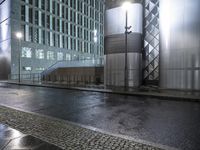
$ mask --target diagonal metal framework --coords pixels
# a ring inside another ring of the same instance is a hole
[[[144,58],[145,62],[143,70],[144,74],[144,81],[147,82],[158,81],[159,79],[159,0],[145,0],[144,5],[145,10],[144,11],[144,15],[145,19],[144,24]]]

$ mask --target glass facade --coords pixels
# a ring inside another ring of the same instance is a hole
[[[159,27],[159,1],[157,0],[145,0],[144,4],[145,12],[144,17],[145,15],[144,21],[145,19],[144,30],[144,51],[145,65],[143,69],[144,78],[144,82],[146,83],[154,81],[155,83],[159,81],[159,52],[160,54],[159,41],[160,34]]]
[[[49,1],[41,0],[21,0],[20,4],[21,10],[21,29],[24,34],[24,42],[30,42],[47,46],[52,47],[56,49],[65,49],[68,51],[66,53],[62,52],[62,56],[55,51],[58,56],[53,58],[60,60],[63,59],[67,60],[71,59],[71,56],[68,56],[69,51],[81,53],[91,54],[91,56],[96,56],[100,57],[104,55],[104,1],[96,0],[47,0]],[[44,49],[44,53],[42,58],[36,51],[36,58],[43,59],[49,59],[54,60],[50,57],[49,51]],[[65,56],[67,58],[62,58]]]

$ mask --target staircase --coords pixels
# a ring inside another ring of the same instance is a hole
[[[42,76],[51,74],[54,71],[60,68],[68,68],[83,67],[103,67],[104,65],[104,61],[101,57],[100,59],[92,60],[83,60],[67,61],[59,61],[49,67],[41,73]]]

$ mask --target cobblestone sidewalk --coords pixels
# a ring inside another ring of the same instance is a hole
[[[95,131],[91,130],[68,123],[64,121],[46,117],[35,114],[20,111],[9,108],[0,105],[0,123],[8,125],[26,134],[30,134],[31,135],[39,138],[45,141],[53,144],[63,149],[72,150],[160,150],[162,149],[148,145],[121,138]]]

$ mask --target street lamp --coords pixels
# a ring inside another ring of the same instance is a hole
[[[19,41],[18,46],[19,44],[19,48],[18,51],[19,49],[18,56],[18,61],[19,65],[18,72],[19,70],[18,75],[18,80],[20,84],[21,81],[21,74],[20,76],[21,72],[21,69],[20,71],[21,67],[21,51],[20,46],[21,40],[23,36],[21,32],[16,32],[16,37]]]
[[[125,11],[125,67],[124,80],[124,84],[125,90],[127,90],[128,84],[128,69],[127,60],[128,44],[127,37],[128,39],[128,34],[132,33],[130,32],[132,31],[128,31],[131,29],[131,26],[128,26],[128,11],[130,7],[131,3],[129,2],[124,2],[122,6],[122,7]]]

